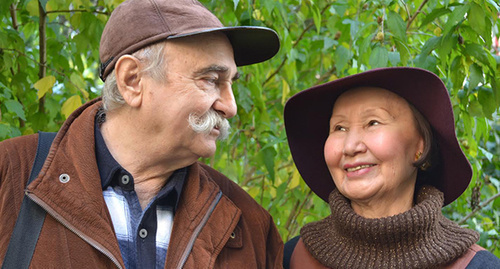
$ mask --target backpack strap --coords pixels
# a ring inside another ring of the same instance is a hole
[[[300,238],[300,235],[298,235],[291,239],[284,245],[284,249],[283,264],[284,269],[289,269],[290,267],[290,263],[292,255],[298,242]]]
[[[3,262],[2,269],[7,269],[28,268],[32,258],[34,251],[45,217],[46,212],[41,207],[26,196],[24,196],[19,214],[12,234],[10,240],[8,248]],[[56,133],[39,132],[38,145],[34,163],[26,186],[28,186],[38,175],[44,163],[50,149],[52,142],[55,137]]]

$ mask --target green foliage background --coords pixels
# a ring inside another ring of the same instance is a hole
[[[233,131],[228,142],[220,143],[216,156],[205,161],[237,182],[271,213],[285,241],[298,233],[304,224],[329,215],[329,207],[308,189],[295,168],[288,147],[283,122],[283,110],[286,100],[296,93],[317,84],[378,67],[393,66],[413,66],[428,69],[442,78],[450,91],[456,119],[457,133],[462,147],[473,166],[474,176],[469,188],[458,200],[442,210],[448,217],[481,233],[480,244],[500,257],[500,164],[499,157],[500,123],[498,113],[500,103],[499,4],[494,0],[419,0],[413,1],[369,0],[201,0],[227,25],[253,25],[270,27],[278,31],[282,46],[278,55],[268,62],[241,68],[243,75],[234,88],[239,108],[238,115],[232,119]],[[70,113],[82,103],[99,96],[102,84],[97,75],[99,38],[109,14],[123,0],[1,0],[0,7],[0,140],[40,131],[56,131]]]

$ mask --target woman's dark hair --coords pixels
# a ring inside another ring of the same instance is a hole
[[[421,156],[413,164],[414,166],[419,168],[421,172],[425,172],[429,173],[437,167],[439,163],[439,153],[438,146],[434,138],[432,128],[426,118],[411,104],[409,105],[413,113],[416,124],[417,129],[420,134],[424,140],[424,149]]]

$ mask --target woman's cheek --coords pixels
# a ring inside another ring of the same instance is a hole
[[[340,159],[342,150],[341,146],[332,139],[330,138],[329,137],[325,143],[324,151],[325,161],[329,169],[330,169],[338,163]]]

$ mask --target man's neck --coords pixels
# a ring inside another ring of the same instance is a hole
[[[118,117],[107,115],[105,120],[100,127],[103,138],[109,151],[115,160],[126,170],[131,173],[134,179],[134,189],[136,192],[143,210],[147,205],[156,195],[166,183],[175,170],[191,165],[194,161],[190,163],[182,162],[175,158],[175,154],[164,151],[159,151],[153,142],[137,133],[137,126],[132,126],[135,120],[129,118],[124,120]]]

